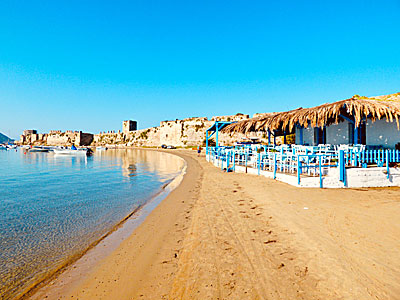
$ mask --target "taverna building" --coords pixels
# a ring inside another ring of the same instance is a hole
[[[284,112],[263,114],[256,117],[225,126],[221,131],[227,133],[241,132],[239,133],[264,132],[268,137],[268,145],[249,145],[211,149],[206,159],[229,171],[242,171],[262,175],[283,181],[297,186],[308,187],[363,187],[400,186],[400,93],[388,95],[373,97],[363,97],[356,95],[351,98],[310,108],[300,108]],[[283,136],[284,145],[278,146],[275,142],[277,136]],[[286,143],[288,134],[291,138],[292,146]]]
[[[296,139],[296,144],[305,145],[332,144],[332,145],[349,144],[360,144],[367,145],[371,148],[383,148],[394,149],[400,142],[399,117],[400,115],[400,93],[390,95],[368,98],[355,96],[350,99],[303,110],[299,113],[298,123],[295,127]],[[301,122],[301,118],[305,118],[307,123]],[[312,122],[316,117],[316,123],[312,124]]]
[[[230,125],[225,130],[225,132],[237,132],[264,131],[268,133],[270,143],[272,138],[278,136],[284,136],[295,133],[295,143],[299,145],[314,146],[322,144],[338,145],[343,144],[361,144],[366,145],[372,148],[394,149],[400,142],[400,129],[399,125],[400,111],[400,93],[374,97],[362,97],[357,95],[352,98],[309,108],[300,108],[285,112],[266,114]]]

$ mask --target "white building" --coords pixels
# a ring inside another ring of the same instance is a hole
[[[343,111],[337,111],[337,115],[330,114],[331,119],[324,117],[325,125],[318,127],[311,126],[309,121],[307,126],[296,124],[295,128],[296,138],[296,144],[310,145],[327,144],[337,145],[342,144],[362,144],[372,146],[387,148],[395,148],[396,144],[400,144],[400,131],[396,118],[400,118],[400,93],[391,95],[368,98],[362,97],[357,98],[353,98],[343,101]],[[310,120],[314,117],[310,112],[317,114],[321,109],[328,110],[337,103],[333,103],[307,109],[302,109],[301,113],[304,115],[310,114]],[[374,110],[371,110],[370,103],[373,103]],[[353,104],[357,101],[357,108]],[[355,116],[357,115],[360,120],[359,122]]]

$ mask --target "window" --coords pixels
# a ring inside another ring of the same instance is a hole
[[[314,130],[314,145],[325,144],[326,144],[326,127],[321,128],[319,127],[315,127]]]
[[[357,129],[357,140],[355,140],[355,129],[354,124],[350,123],[348,123],[348,136],[349,138],[348,143],[351,144],[361,144],[366,145],[366,123],[364,122],[363,121]]]
[[[363,121],[360,125],[360,135],[359,133],[360,140],[360,144],[366,145],[366,123],[364,122]]]
[[[348,123],[348,143],[350,144],[354,144],[354,124],[350,123]]]

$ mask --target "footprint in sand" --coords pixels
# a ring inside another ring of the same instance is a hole
[[[267,240],[269,241],[265,241],[264,244],[276,243],[278,241],[276,240]]]

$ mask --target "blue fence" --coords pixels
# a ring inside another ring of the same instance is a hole
[[[400,150],[365,150],[363,151],[350,151],[346,153],[345,158],[346,162],[346,166],[350,166],[367,167],[368,165],[375,164],[380,167],[387,163],[395,163],[400,162]]]
[[[217,161],[220,167],[228,172],[235,171],[235,166],[244,166],[247,173],[247,168],[253,168],[258,170],[258,175],[262,171],[272,171],[274,180],[278,172],[291,174],[296,176],[299,186],[301,181],[302,176],[308,176],[319,177],[320,181],[320,187],[322,187],[323,182],[322,178],[329,168],[339,168],[339,180],[346,184],[346,167],[361,167],[365,168],[369,165],[375,165],[379,167],[386,166],[387,176],[389,179],[389,169],[390,163],[396,163],[400,162],[400,150],[361,150],[356,149],[338,150],[333,151],[321,148],[314,151],[311,149],[295,147],[272,147],[257,145],[247,145],[238,147],[209,147],[206,154],[208,159],[214,162]]]

